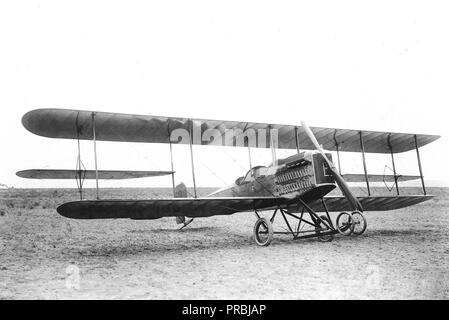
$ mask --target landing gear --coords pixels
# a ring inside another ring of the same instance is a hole
[[[258,213],[256,208],[254,209],[257,219],[253,231],[255,241],[258,246],[268,246],[272,241],[275,234],[291,235],[294,240],[317,237],[320,242],[329,242],[333,240],[335,234],[339,233],[347,236],[352,234],[356,235],[360,235],[364,233],[367,227],[366,220],[361,211],[355,211],[351,213],[343,212],[338,215],[335,227],[330,217],[328,209],[323,200],[323,207],[326,214],[320,216],[310,207],[306,203],[300,199],[298,209],[301,211],[292,212],[285,208],[279,205],[274,211],[270,219],[264,218]],[[274,231],[273,226],[277,214],[281,215],[285,223],[284,231]],[[298,222],[292,224],[292,220]]]
[[[274,234],[272,224],[268,219],[264,218],[259,218],[256,222],[254,226],[254,238],[256,242],[259,246],[267,246],[272,242]]]
[[[363,214],[359,211],[356,211],[352,212],[352,218],[354,222],[354,227],[353,234],[356,235],[360,235],[364,233],[367,227],[367,223],[365,218]]]
[[[328,242],[333,240],[334,236],[338,232],[334,227],[327,211],[326,210],[326,215],[318,216],[315,212],[300,199],[300,203],[303,207],[300,216],[280,206],[275,209],[270,219],[267,219],[260,216],[256,209],[254,210],[257,218],[253,231],[255,242],[260,246],[267,246],[272,242],[274,234],[293,235],[293,240],[317,237],[321,242]],[[278,213],[282,216],[286,226],[283,231],[273,231],[273,225],[275,218]],[[296,225],[287,219],[287,216],[293,218],[297,221]]]
[[[354,220],[351,214],[350,214],[346,212],[341,212],[338,216],[336,220],[337,230],[338,230],[340,234],[347,236],[351,235],[353,233],[355,225],[354,224]]]

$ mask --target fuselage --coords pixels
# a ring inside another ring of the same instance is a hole
[[[254,167],[249,170],[245,176],[240,177],[230,186],[216,191],[208,196],[215,197],[280,197],[292,199],[296,198],[313,189],[323,185],[336,184],[330,173],[326,163],[321,155],[316,152],[303,152],[284,159],[279,160],[267,167],[261,166]],[[331,154],[326,155],[331,159]]]

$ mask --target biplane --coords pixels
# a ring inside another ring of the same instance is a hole
[[[18,172],[19,177],[41,179],[76,179],[80,195],[80,200],[61,204],[56,211],[64,217],[78,219],[156,219],[164,217],[174,217],[184,227],[195,218],[234,214],[238,212],[255,212],[256,220],[253,231],[255,242],[261,246],[267,246],[272,242],[274,234],[290,234],[294,240],[315,237],[324,242],[332,241],[335,234],[350,235],[362,235],[367,227],[365,212],[393,210],[417,204],[432,198],[426,191],[420,157],[419,148],[436,140],[440,136],[432,135],[311,127],[302,122],[301,125],[290,125],[139,115],[60,109],[38,109],[26,113],[22,119],[23,126],[32,133],[45,137],[78,140],[78,154],[76,170],[33,169]],[[216,191],[205,197],[197,197],[193,145],[207,146],[211,145],[241,147],[247,148],[250,161],[250,170],[231,185]],[[155,143],[170,144],[171,169],[166,171],[97,170],[96,141]],[[100,199],[98,179],[125,179],[146,177],[171,174],[174,197],[139,200],[116,199],[110,200]],[[188,198],[186,185],[182,184],[175,186],[172,144],[189,144],[194,195]],[[396,170],[394,154],[416,149],[419,175],[399,175]],[[392,174],[368,174],[365,157],[366,153],[390,154],[392,163]],[[364,174],[341,174],[340,152],[361,152]],[[81,140],[92,140],[94,148],[95,170],[87,170],[82,163],[79,146]],[[273,161],[267,166],[251,166],[251,148],[271,148]],[[396,196],[373,196],[369,187],[372,181],[394,182]],[[404,181],[421,179],[423,195],[401,195],[398,180]],[[96,179],[96,200],[83,199],[83,179]],[[348,182],[366,182],[367,196],[356,197],[349,187]],[[297,153],[284,159],[276,159],[276,149],[293,149]],[[273,231],[276,216],[281,216],[286,227],[282,231]],[[332,152],[337,152],[338,169],[333,161]],[[328,195],[338,187],[342,195]],[[262,216],[261,211],[271,211],[269,219]],[[331,219],[330,213],[338,213],[335,219]]]

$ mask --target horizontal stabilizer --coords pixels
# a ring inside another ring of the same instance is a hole
[[[250,130],[257,135],[257,144],[253,147],[268,148],[272,146],[269,130],[276,130],[277,136],[274,147],[284,149],[297,149],[297,140],[302,150],[315,150],[315,147],[307,137],[304,127],[297,125],[291,125],[260,123],[251,122],[180,118],[145,115],[139,115],[60,109],[38,109],[26,113],[22,119],[23,126],[32,133],[45,137],[69,139],[93,140],[93,124],[95,120],[96,140],[103,141],[162,143],[169,143],[172,134],[172,143],[189,144],[191,140],[183,135],[193,131],[193,144],[198,145],[227,146],[247,146],[241,133]],[[310,127],[312,132],[323,149],[331,151],[361,152],[361,139],[362,137],[365,152],[376,153],[397,153],[412,150],[417,146],[421,147],[439,138],[437,135],[414,134],[332,128]],[[226,134],[236,131],[241,139],[226,139]],[[241,145],[236,142],[241,140]]]
[[[369,182],[395,182],[395,177],[394,175],[372,174],[368,174],[368,178]],[[343,178],[348,182],[365,182],[365,175],[363,174],[342,174]],[[397,175],[398,182],[399,181],[406,181],[415,180],[420,178],[420,176],[410,175]]]
[[[23,178],[36,179],[96,179],[96,170],[81,170],[47,169],[31,169],[17,172],[16,175]],[[107,180],[113,180],[141,178],[148,177],[168,175],[174,173],[171,171],[132,171],[110,170],[98,170],[98,179]]]

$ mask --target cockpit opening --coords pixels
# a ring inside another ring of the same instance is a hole
[[[259,177],[262,176],[266,175],[267,167],[263,166],[257,166],[252,168],[251,168],[244,177],[240,177],[236,180],[236,184],[239,185],[253,181]]]

